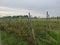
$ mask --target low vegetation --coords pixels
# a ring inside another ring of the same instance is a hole
[[[0,21],[0,29],[1,31],[0,32],[1,32],[1,43],[2,45],[59,45],[60,44],[60,19],[32,19],[32,22],[31,23],[32,23],[32,27],[34,29],[35,40],[33,39],[33,37],[32,37],[32,33],[31,33],[32,32],[29,25],[29,23],[27,19],[14,19],[14,20],[7,20],[7,19],[4,19],[4,20],[3,19]],[[36,41],[36,42],[35,42]]]

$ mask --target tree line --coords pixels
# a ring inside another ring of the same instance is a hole
[[[4,16],[1,18],[19,18],[26,19],[30,17],[27,15],[20,15],[16,16]],[[56,19],[54,18],[60,19],[60,16],[56,16],[58,17],[50,17],[48,18],[54,19]],[[32,17],[31,15],[31,18],[36,19],[40,18],[36,16]]]
[[[30,17],[27,15],[19,15],[17,16],[4,16],[1,18],[21,18],[26,19]],[[34,16],[33,18],[31,15],[31,18],[37,19],[39,17]]]

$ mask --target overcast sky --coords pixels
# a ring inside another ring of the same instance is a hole
[[[47,10],[49,13],[49,15],[54,16],[60,16],[60,0],[0,0],[0,16],[13,15],[18,15],[16,14],[20,15],[19,14],[21,15],[28,14],[28,12],[31,12],[31,15],[36,16],[40,16],[44,17]]]

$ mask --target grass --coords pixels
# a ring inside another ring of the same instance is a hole
[[[19,20],[19,19],[15,20],[9,20],[11,21],[6,20],[2,21],[1,19],[0,23],[1,37],[1,41],[2,45],[34,45],[34,41],[32,37],[31,31],[29,25],[28,20],[24,19],[20,20],[22,19]],[[60,19],[47,19],[49,20],[45,19],[32,19],[32,27],[34,30],[35,36],[36,40],[35,38],[37,44],[35,45],[58,45],[60,41]]]

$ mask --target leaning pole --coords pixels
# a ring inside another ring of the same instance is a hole
[[[29,15],[28,18],[29,26],[32,34],[33,42],[34,40],[34,45],[38,45],[37,44],[35,36],[34,29],[32,28],[32,24],[30,12],[27,14]]]

